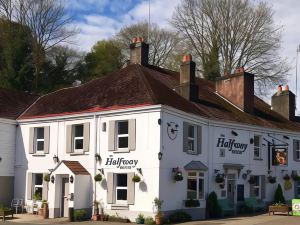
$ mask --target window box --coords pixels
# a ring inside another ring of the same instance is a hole
[[[189,200],[184,200],[184,206],[188,208],[200,207],[200,201],[196,199],[187,199]]]

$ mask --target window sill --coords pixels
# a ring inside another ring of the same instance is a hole
[[[82,155],[86,155],[84,151],[82,150],[83,151],[78,151],[70,153],[71,156]]]
[[[253,158],[253,160],[263,161],[263,159],[261,158]]]
[[[39,157],[45,157],[46,156],[45,153],[35,153],[31,155]]]
[[[187,154],[194,155],[198,155],[198,153],[193,151],[186,151]]]
[[[117,149],[117,150],[112,153],[128,153],[131,151],[128,149]]]

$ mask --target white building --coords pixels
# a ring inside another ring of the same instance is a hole
[[[241,70],[232,75],[224,77],[215,82],[195,78],[195,63],[186,56],[179,73],[148,65],[148,45],[142,42],[131,43],[131,65],[102,78],[94,80],[80,86],[63,89],[41,97],[24,112],[18,119],[15,166],[15,197],[26,199],[27,205],[32,205],[33,199],[43,199],[49,202],[50,217],[69,217],[69,208],[86,210],[91,214],[94,200],[100,201],[105,213],[123,215],[133,220],[140,212],[147,216],[154,216],[153,201],[156,196],[165,201],[162,210],[167,214],[179,209],[187,210],[196,219],[205,217],[206,198],[211,191],[215,191],[219,198],[226,198],[238,205],[245,197],[254,196],[266,202],[272,202],[276,184],[270,184],[267,179],[269,175],[277,177],[277,183],[283,184],[283,175],[296,173],[300,164],[300,124],[294,114],[295,106],[295,96],[288,90],[276,93],[272,99],[272,108],[254,95],[254,76]],[[283,191],[287,200],[300,195],[300,183],[294,182],[293,188]],[[285,165],[273,165],[272,151],[281,151],[279,156],[287,156]],[[199,199],[200,207],[186,208],[184,203],[188,198]],[[223,189],[215,181],[216,174],[225,174],[225,181]],[[183,173],[183,180],[175,182],[173,178],[177,170]],[[94,175],[101,173],[104,179],[100,182],[94,182]],[[131,178],[136,174],[141,177],[141,182],[135,184]],[[50,174],[50,183],[43,180],[44,174]],[[248,181],[251,175],[255,183],[250,185]]]

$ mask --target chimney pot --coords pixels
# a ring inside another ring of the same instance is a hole
[[[287,85],[285,85],[285,91],[289,91],[289,86]]]
[[[192,61],[192,55],[190,54],[186,55],[184,55],[183,58],[183,60],[181,61],[186,62]]]
[[[149,45],[145,43],[143,38],[141,37],[136,37],[132,39],[132,43],[130,45],[130,63],[133,64],[148,65],[149,46]]]
[[[243,67],[238,67],[240,68],[236,68],[236,70],[234,72],[235,74],[240,73],[246,72],[245,71]]]
[[[133,38],[132,39],[132,43],[136,43],[137,42],[137,38],[135,37]]]
[[[282,87],[283,86],[279,85],[277,91],[277,95],[280,95],[282,92]]]

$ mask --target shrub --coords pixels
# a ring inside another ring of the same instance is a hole
[[[102,181],[102,175],[101,174],[96,174],[98,175],[95,175],[94,179],[97,183],[98,182]]]
[[[208,213],[209,217],[212,218],[220,217],[221,213],[221,208],[218,203],[217,196],[215,192],[211,192],[208,197],[207,202],[207,208],[206,206]]]
[[[173,213],[169,216],[169,219],[172,224],[173,223],[179,223],[191,221],[192,217],[187,213],[183,211],[177,211]]]
[[[86,220],[86,211],[82,209],[80,210],[75,210],[74,213],[74,220],[77,221],[81,221]]]
[[[158,213],[161,212],[162,205],[164,201],[159,199],[159,198],[156,197],[154,200],[154,204],[156,209]]]
[[[139,224],[144,224],[145,219],[143,214],[138,214],[138,217],[136,219],[136,223]]]
[[[280,184],[279,183],[275,192],[274,199],[274,203],[285,203],[285,198],[284,198],[282,189]]]
[[[136,175],[134,175],[132,179],[132,181],[137,183],[141,181],[141,180],[140,176]]]
[[[189,199],[185,201],[185,207],[199,207],[200,205],[200,204],[199,200],[193,199]]]
[[[145,224],[148,225],[154,225],[155,223],[154,219],[151,217],[146,217],[144,221]]]

